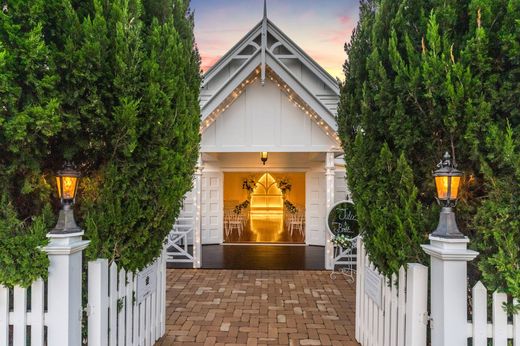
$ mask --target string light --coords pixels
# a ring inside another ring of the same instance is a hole
[[[267,69],[268,78],[275,84],[287,95],[290,102],[296,107],[304,112],[316,125],[320,127],[327,136],[331,136],[339,144],[340,140],[339,136],[336,132],[330,133],[329,128],[321,117],[305,102],[285,83],[268,66]],[[249,84],[252,84],[259,79],[260,69],[255,69],[252,74],[247,77],[225,100],[208,116],[206,121],[201,125],[200,130],[201,133],[210,126],[217,119],[219,115],[230,107],[244,91]]]

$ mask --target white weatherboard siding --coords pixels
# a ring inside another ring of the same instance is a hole
[[[264,87],[258,80],[248,87],[226,111],[206,129],[202,137],[201,152],[257,152],[261,151],[280,152],[325,152],[337,147],[337,143],[331,138],[300,109],[295,106],[284,93],[271,80],[266,80]]]

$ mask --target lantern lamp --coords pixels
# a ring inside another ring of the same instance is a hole
[[[456,169],[456,165],[451,159],[451,157],[447,151],[443,157],[443,158],[437,166],[438,168],[433,174],[435,181],[438,202],[442,207],[437,228],[432,234],[434,236],[444,238],[464,238],[464,235],[460,232],[456,223],[455,214],[453,210],[457,203],[462,173],[462,172]]]
[[[260,157],[263,164],[264,165],[265,165],[268,159],[268,152],[261,152],[261,157]]]
[[[461,171],[457,170],[455,165],[452,161],[448,152],[446,152],[442,161],[438,165],[439,169],[436,170],[433,175],[435,179],[437,194],[437,199],[441,205],[450,206],[455,206],[458,198],[458,194],[462,173]]]
[[[75,201],[80,178],[80,173],[74,169],[70,163],[66,163],[63,168],[63,169],[57,172],[56,181],[57,190],[61,203],[61,207],[57,223],[53,230],[51,230],[50,234],[64,234],[79,233],[83,232],[77,225],[74,218],[72,207]]]
[[[56,178],[56,183],[58,192],[62,205],[67,204],[73,204],[76,196],[80,175],[78,171],[74,170],[71,164],[67,163],[62,170],[58,171]]]

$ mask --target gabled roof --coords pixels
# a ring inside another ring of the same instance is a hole
[[[254,47],[260,52],[263,48],[267,51],[282,45],[290,51],[294,57],[291,57],[299,60],[316,73],[319,78],[339,96],[339,89],[338,82],[312,58],[304,51],[270,20],[266,18],[267,32],[279,40],[270,47],[263,47],[254,42],[262,32],[263,20],[257,24],[238,42],[210,68],[204,74],[203,86],[210,82],[215,75],[225,66],[229,64],[234,59],[248,58],[247,56],[238,54],[250,45]],[[288,57],[286,54],[284,57]]]
[[[335,119],[337,104],[339,100],[339,87],[337,81],[299,47],[284,33],[267,18],[266,10],[264,5],[264,15],[261,21],[256,25],[213,66],[205,74],[201,91],[202,129],[217,116],[229,106],[253,77],[259,77],[263,85],[266,78],[276,78],[279,85],[284,85],[284,91],[294,93],[311,112],[318,122],[326,123],[325,128],[330,128],[334,133],[330,135],[336,137],[337,125]]]

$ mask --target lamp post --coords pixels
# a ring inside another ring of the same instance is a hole
[[[456,169],[456,165],[451,159],[451,157],[447,151],[437,166],[438,168],[433,174],[435,181],[437,193],[437,201],[442,207],[439,219],[439,223],[436,229],[432,234],[432,236],[443,238],[464,238],[464,235],[459,231],[453,210],[457,203],[462,172]]]
[[[456,167],[448,153],[446,153],[433,174],[435,181],[437,193],[437,201],[442,207],[437,228],[429,236],[430,244],[421,245],[423,249],[430,257],[431,277],[430,281],[431,303],[431,346],[462,345],[467,343],[467,263],[475,258],[479,253],[466,248],[470,240],[460,232],[457,226],[453,209],[457,203],[459,190],[462,174]]]
[[[264,165],[265,165],[268,159],[268,152],[261,152],[261,153],[260,157],[263,164]]]
[[[76,197],[80,174],[70,164],[66,164],[57,174],[56,179],[58,194],[62,205],[56,226],[48,233],[49,243],[44,249],[48,255],[49,259],[48,294],[48,335],[49,345],[59,345],[80,346],[82,341],[82,326],[81,322],[82,310],[82,252],[88,245],[90,241],[82,240],[83,230],[76,224],[73,213],[73,205]]]
[[[70,163],[65,164],[63,169],[57,172],[56,181],[57,188],[61,203],[61,207],[57,223],[53,230],[50,231],[50,234],[73,234],[82,232],[81,228],[78,227],[75,221],[73,211],[73,206],[76,196],[80,178],[80,173],[74,169]]]

